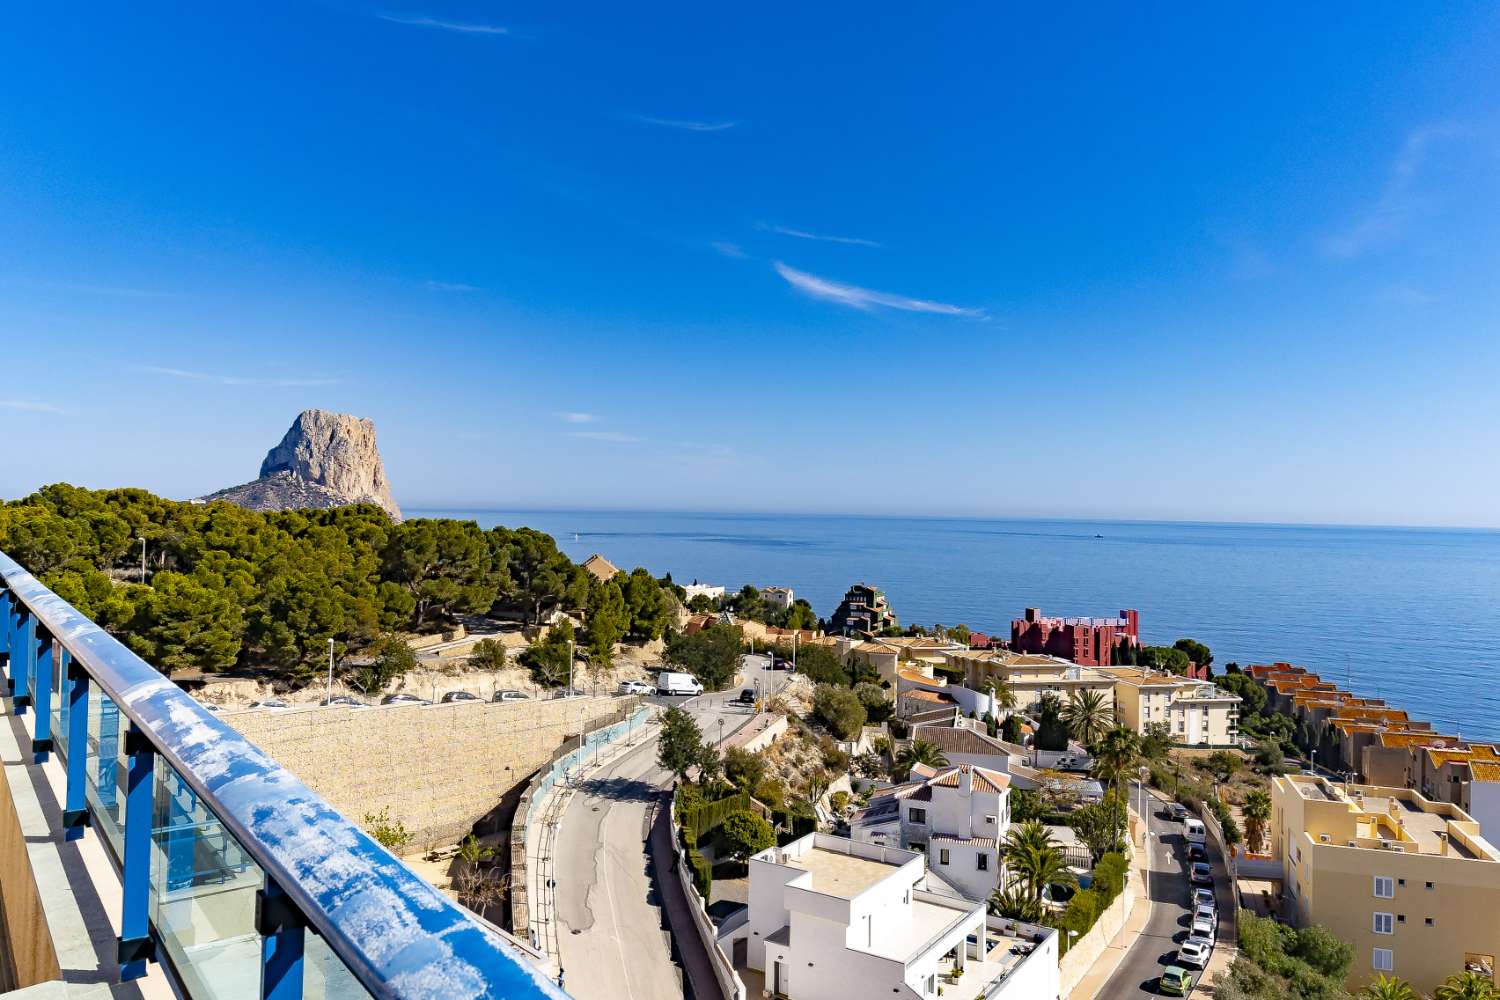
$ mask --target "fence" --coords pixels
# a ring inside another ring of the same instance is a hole
[[[693,871],[678,836],[671,837],[673,856],[673,869],[682,887],[697,932],[709,957],[715,977],[725,1000],[746,1000],[747,990],[731,961],[718,944],[718,932],[707,912],[704,900],[695,886]],[[675,825],[676,810],[676,792],[674,791],[667,804],[669,825]]]
[[[299,1000],[304,996],[403,998],[449,996],[528,998],[565,997],[515,947],[423,880],[296,778],[4,554],[0,554],[0,655],[4,653],[11,710],[30,731],[30,757],[39,765],[55,753],[65,762],[65,802],[58,824],[64,840],[80,840],[92,828],[121,870],[118,954],[122,980],[142,977],[148,961],[158,961],[188,998],[218,996],[225,982],[252,983],[261,998]]]

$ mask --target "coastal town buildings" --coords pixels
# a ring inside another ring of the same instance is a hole
[[[986,915],[985,903],[925,888],[926,864],[924,854],[816,833],[752,856],[749,862],[749,903],[742,918],[727,920],[719,932],[719,943],[741,971],[751,996],[785,997],[789,1000],[828,1000],[888,996],[935,1000],[938,996],[1000,1000],[1053,1000],[1060,988],[1056,930]]]
[[[950,669],[962,672],[965,688],[982,693],[990,682],[1007,686],[1016,699],[1016,710],[1024,714],[1031,712],[1043,694],[1052,693],[1065,701],[1077,693],[1095,690],[1112,702],[1114,696],[1115,678],[1096,669],[1079,665],[1054,656],[1001,651],[956,650],[945,654],[944,660]]]
[[[1432,801],[1413,789],[1337,783],[1309,775],[1280,775],[1273,780],[1272,851],[1282,865],[1286,917],[1298,925],[1320,924],[1355,948],[1347,985],[1356,991],[1380,973],[1399,977],[1427,996],[1450,975],[1468,970],[1493,979],[1500,942],[1500,853],[1481,833],[1479,823],[1452,803]]]
[[[601,554],[595,553],[588,557],[582,564],[582,568],[592,575],[599,583],[605,583],[615,578],[621,571],[612,563]]]
[[[1139,646],[1139,611],[1122,609],[1118,618],[1063,618],[1043,616],[1039,608],[1026,608],[1023,617],[1012,621],[1010,648],[1020,653],[1046,654],[1069,660],[1081,666],[1109,666],[1113,661],[1114,650],[1122,643]]]
[[[1114,679],[1113,693],[1117,721],[1142,735],[1151,724],[1165,724],[1174,743],[1179,745],[1225,747],[1237,745],[1240,698],[1208,681],[1152,672],[1132,667],[1100,667],[1098,672]]]
[[[907,782],[881,791],[851,819],[851,837],[857,841],[925,852],[928,870],[971,899],[986,900],[1000,883],[1002,866],[999,849],[1009,827],[1009,774],[967,763],[935,768],[917,765]]]
[[[850,588],[830,619],[830,631],[845,636],[863,635],[874,636],[887,629],[897,627],[899,623],[885,596],[879,589],[859,582]]]
[[[726,589],[722,586],[699,583],[696,579],[688,584],[682,584],[685,593],[684,601],[690,601],[697,597],[701,596],[717,602],[723,599],[726,594]]]
[[[767,586],[759,591],[763,603],[768,607],[783,611],[789,610],[794,604],[794,595],[791,588],[775,586]]]

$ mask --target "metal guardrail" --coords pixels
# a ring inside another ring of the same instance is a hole
[[[32,750],[38,763],[68,745],[64,837],[80,838],[99,807],[89,799],[90,705],[93,686],[129,721],[122,740],[125,815],[120,847],[122,898],[121,978],[140,977],[168,931],[156,926],[150,904],[153,822],[159,812],[152,771],[160,757],[265,875],[256,899],[255,932],[260,938],[260,995],[266,999],[299,1000],[303,995],[305,928],[312,928],[367,994],[386,1000],[481,998],[524,1000],[567,997],[514,947],[413,872],[283,767],[0,552],[0,652],[6,653],[13,714],[32,715]],[[62,733],[53,734],[53,696],[59,700]]]

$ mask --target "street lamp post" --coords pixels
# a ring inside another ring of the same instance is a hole
[[[331,636],[328,641],[329,656],[328,660],[327,691],[327,697],[330,704],[332,697],[332,687],[334,666],[335,648],[335,640]]]
[[[1144,886],[1148,905],[1151,899],[1150,892],[1150,876],[1152,864],[1149,841],[1150,837],[1150,831],[1149,820],[1144,809],[1144,796],[1146,779],[1150,773],[1148,768],[1143,766],[1138,769],[1138,813],[1143,824],[1143,836],[1142,841],[1145,866]]]
[[[146,581],[146,539],[142,536],[138,536],[138,540],[141,544],[141,581],[144,585]]]

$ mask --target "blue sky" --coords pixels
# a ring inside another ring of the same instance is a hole
[[[11,10],[0,53],[0,335],[6,344],[0,415],[15,433],[0,472],[0,495],[17,496],[49,481],[141,486],[183,498],[246,480],[300,409],[314,405],[374,417],[397,498],[406,505],[560,506],[1498,525],[1500,413],[1500,18],[1492,5],[1258,6],[1240,12],[963,5],[574,6],[394,1],[387,4],[164,4]]]

